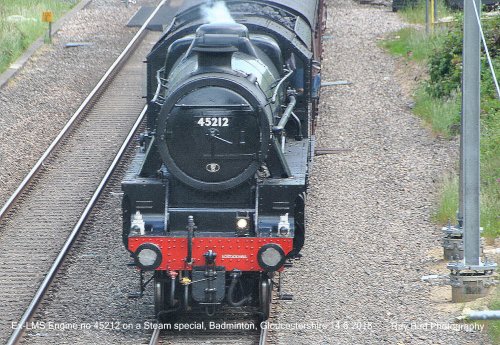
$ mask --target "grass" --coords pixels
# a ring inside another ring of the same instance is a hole
[[[442,28],[436,29],[432,34],[427,35],[423,29],[411,28],[404,28],[394,33],[386,40],[382,41],[381,45],[393,55],[401,57],[419,64],[426,65],[437,47],[444,43],[447,28]],[[414,113],[422,118],[431,128],[433,132],[442,136],[449,137],[456,133],[457,128],[456,124],[460,119],[460,99],[457,94],[447,99],[442,99],[433,97],[426,92],[424,83],[419,86],[414,95],[415,101]]]
[[[54,12],[54,19],[58,18],[77,3],[79,0],[0,0],[0,73],[7,69],[11,63],[15,61],[33,42],[47,31],[47,23],[41,22],[41,16],[43,11],[50,10]]]
[[[499,187],[491,186],[492,190],[485,190],[489,187],[483,183],[482,186],[481,203],[480,207],[481,213],[481,226],[484,228],[483,237],[493,238],[497,237],[497,229],[499,229],[500,223],[500,196],[498,192]],[[438,206],[433,216],[433,220],[440,225],[445,225],[450,221],[452,225],[456,224],[456,216],[458,201],[458,191],[459,185],[458,177],[455,175],[445,179],[441,188]]]
[[[496,155],[490,159],[483,159],[481,166],[482,181],[481,186],[481,224],[484,229],[484,237],[495,238],[499,236],[500,228],[500,145],[496,149]],[[496,139],[500,138],[500,132],[498,132],[499,137]],[[487,139],[482,141],[487,143]],[[498,115],[500,116],[500,111]],[[483,152],[483,157],[485,156]]]
[[[426,12],[426,0],[421,0],[414,6],[402,9],[400,12],[401,16],[408,22],[414,24],[425,24]],[[453,11],[448,8],[444,3],[444,1],[438,1],[437,3],[438,7],[437,12],[439,18],[448,17],[453,14]]]
[[[484,229],[484,236],[494,238],[500,235],[500,102],[492,97],[492,81],[487,72],[482,74],[488,76],[482,81],[481,149],[481,225]],[[435,134],[445,137],[452,137],[458,134],[461,108],[461,95],[458,90],[449,97],[438,98],[431,95],[427,91],[428,81],[423,81],[414,92],[415,105],[412,111],[421,118],[432,130]],[[449,28],[440,28],[435,33],[427,35],[423,29],[411,28],[405,28],[394,33],[386,40],[381,43],[391,54],[424,66],[428,65],[430,59],[438,48],[444,43]],[[444,184],[435,219],[439,224],[445,224],[450,220],[455,221],[455,215],[458,203],[458,181],[454,179],[447,179]],[[500,63],[497,58],[495,67],[500,67]],[[496,68],[499,74],[500,68]]]
[[[459,180],[457,174],[452,176],[448,176],[444,181],[441,189],[440,200],[438,208],[436,212],[433,217],[433,220],[437,223],[441,225],[445,225],[449,222],[454,225],[456,224],[456,216],[458,201],[458,188]]]
[[[489,334],[492,340],[493,345],[494,344],[500,344],[500,321],[491,321],[486,323],[486,326]],[[489,306],[490,311],[491,310],[500,310],[500,290],[498,289],[497,288],[495,299]]]
[[[389,37],[389,39],[382,42],[382,46],[386,48],[391,54],[409,59],[418,62],[425,63],[428,58],[432,53],[435,47],[439,45],[443,40],[444,38],[442,34],[443,29],[437,29],[432,35],[426,35],[425,30],[414,28],[403,28]]]
[[[445,137],[450,137],[458,131],[457,123],[460,121],[461,105],[461,99],[456,95],[444,100],[442,99],[433,97],[426,93],[424,86],[420,86],[414,95],[415,101],[414,113],[423,119],[430,126],[434,133],[438,134]]]
[[[500,236],[500,100],[489,100],[483,97],[482,105],[481,124],[481,209],[481,225],[484,229],[483,237],[495,238]],[[456,94],[446,99],[431,97],[425,90],[425,85],[421,85],[414,94],[415,102],[414,113],[423,119],[435,133],[445,137],[451,137],[458,134],[461,108],[461,94]],[[445,225],[450,219],[453,223],[456,219],[455,215],[458,202],[458,178],[449,178],[445,180],[435,217],[435,221],[441,225]],[[487,114],[484,109],[490,109]]]
[[[433,66],[432,71],[442,78],[426,80],[420,84],[414,94],[415,102],[414,112],[424,120],[435,133],[448,137],[458,135],[461,104],[461,95],[458,87],[454,89],[455,77],[460,77],[461,59],[461,51],[454,48],[461,44],[460,21],[458,19],[459,27],[440,27],[436,34],[426,35],[423,29],[407,28],[394,33],[389,40],[381,44],[392,54],[425,66]],[[500,102],[496,97],[491,76],[484,61],[482,66],[481,103],[481,225],[484,229],[483,236],[492,239],[500,237]],[[452,176],[445,179],[442,186],[438,206],[433,218],[436,223],[444,225],[450,221],[456,224],[456,213],[458,205],[458,176]],[[498,29],[500,21],[492,21],[485,24],[486,31],[491,37],[489,46],[494,55],[494,64],[497,75],[500,76],[500,55],[498,51]],[[421,3],[414,8],[401,11],[401,15],[410,23],[423,23],[425,19],[425,6]],[[500,321],[489,321],[484,323],[493,342],[500,345]],[[498,289],[489,308],[493,310],[500,310],[500,291]],[[446,11],[441,11],[441,17],[450,13]],[[439,94],[435,92],[440,90],[451,91]]]

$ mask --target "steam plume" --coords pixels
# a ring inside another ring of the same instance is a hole
[[[207,22],[212,24],[213,23],[235,23],[235,21],[232,17],[227,7],[226,6],[224,1],[217,1],[210,6],[206,5],[201,7],[202,14]]]

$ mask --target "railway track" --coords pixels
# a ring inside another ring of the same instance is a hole
[[[191,331],[189,330],[178,330],[174,329],[167,330],[160,327],[154,329],[148,344],[154,345],[196,344],[199,345],[209,344],[222,345],[232,344],[241,345],[263,345],[267,344],[267,328],[260,328],[258,322],[252,323],[247,319],[232,321],[225,318],[222,320],[202,320],[191,319],[185,325],[203,325],[203,329]],[[211,321],[215,324],[224,325],[235,326],[235,329],[217,329],[212,326]],[[181,322],[176,325],[183,325],[185,323]]]
[[[16,344],[24,333],[26,323],[31,319],[75,240],[140,124],[146,111],[142,101],[144,72],[142,60],[150,49],[145,23],[123,51],[22,182],[0,211],[0,299],[0,304],[3,308],[0,314],[0,342],[5,342],[10,334],[7,344]],[[157,10],[167,1],[163,0],[158,6]]]
[[[176,319],[172,325],[157,323],[147,344],[152,345],[183,345],[187,344],[200,345],[225,345],[229,344],[242,345],[267,345],[269,340],[267,327],[261,327],[261,322],[250,312],[241,311],[237,313],[230,309],[222,311],[214,317],[207,319],[205,314],[187,314]],[[272,323],[276,322],[275,317],[277,314],[276,307],[279,302],[277,291],[273,291],[270,317],[267,322]],[[185,329],[189,326],[195,326],[195,330]]]

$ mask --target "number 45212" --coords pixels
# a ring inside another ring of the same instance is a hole
[[[197,122],[198,125],[204,127],[202,126],[209,127],[225,127],[229,126],[229,118],[225,117],[201,117]]]

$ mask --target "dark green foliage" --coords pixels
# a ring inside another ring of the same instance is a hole
[[[462,44],[463,36],[462,32],[463,18],[460,16],[455,24],[450,28],[442,45],[436,48],[429,60],[429,73],[430,77],[426,89],[430,96],[440,98],[445,98],[458,91],[461,83],[462,59]],[[500,54],[500,17],[496,16],[482,21],[486,41],[492,58],[497,60],[497,67]],[[483,53],[482,62],[482,90],[483,96],[494,97],[495,92],[491,75],[485,56]]]
[[[403,52],[408,51],[407,47],[411,47],[414,54],[420,57],[417,61],[423,61],[427,63],[429,70],[429,78],[415,94],[415,104],[414,112],[430,124],[434,131],[445,136],[459,134],[462,65],[463,17],[458,17],[456,22],[451,26],[434,35],[419,37],[410,31],[411,35],[399,31],[399,37],[386,45],[392,52],[404,56],[397,48]],[[500,100],[498,100],[490,68],[483,47],[483,53],[481,57],[481,196],[481,224],[484,228],[484,236],[495,237],[500,235]],[[500,16],[486,17],[482,22],[485,37],[497,77],[500,77]],[[442,206],[453,201],[449,196],[444,195]]]
[[[462,56],[462,19],[446,33],[443,45],[437,47],[429,59],[429,79],[426,90],[431,96],[439,98],[445,98],[456,92],[460,88],[461,80]]]

